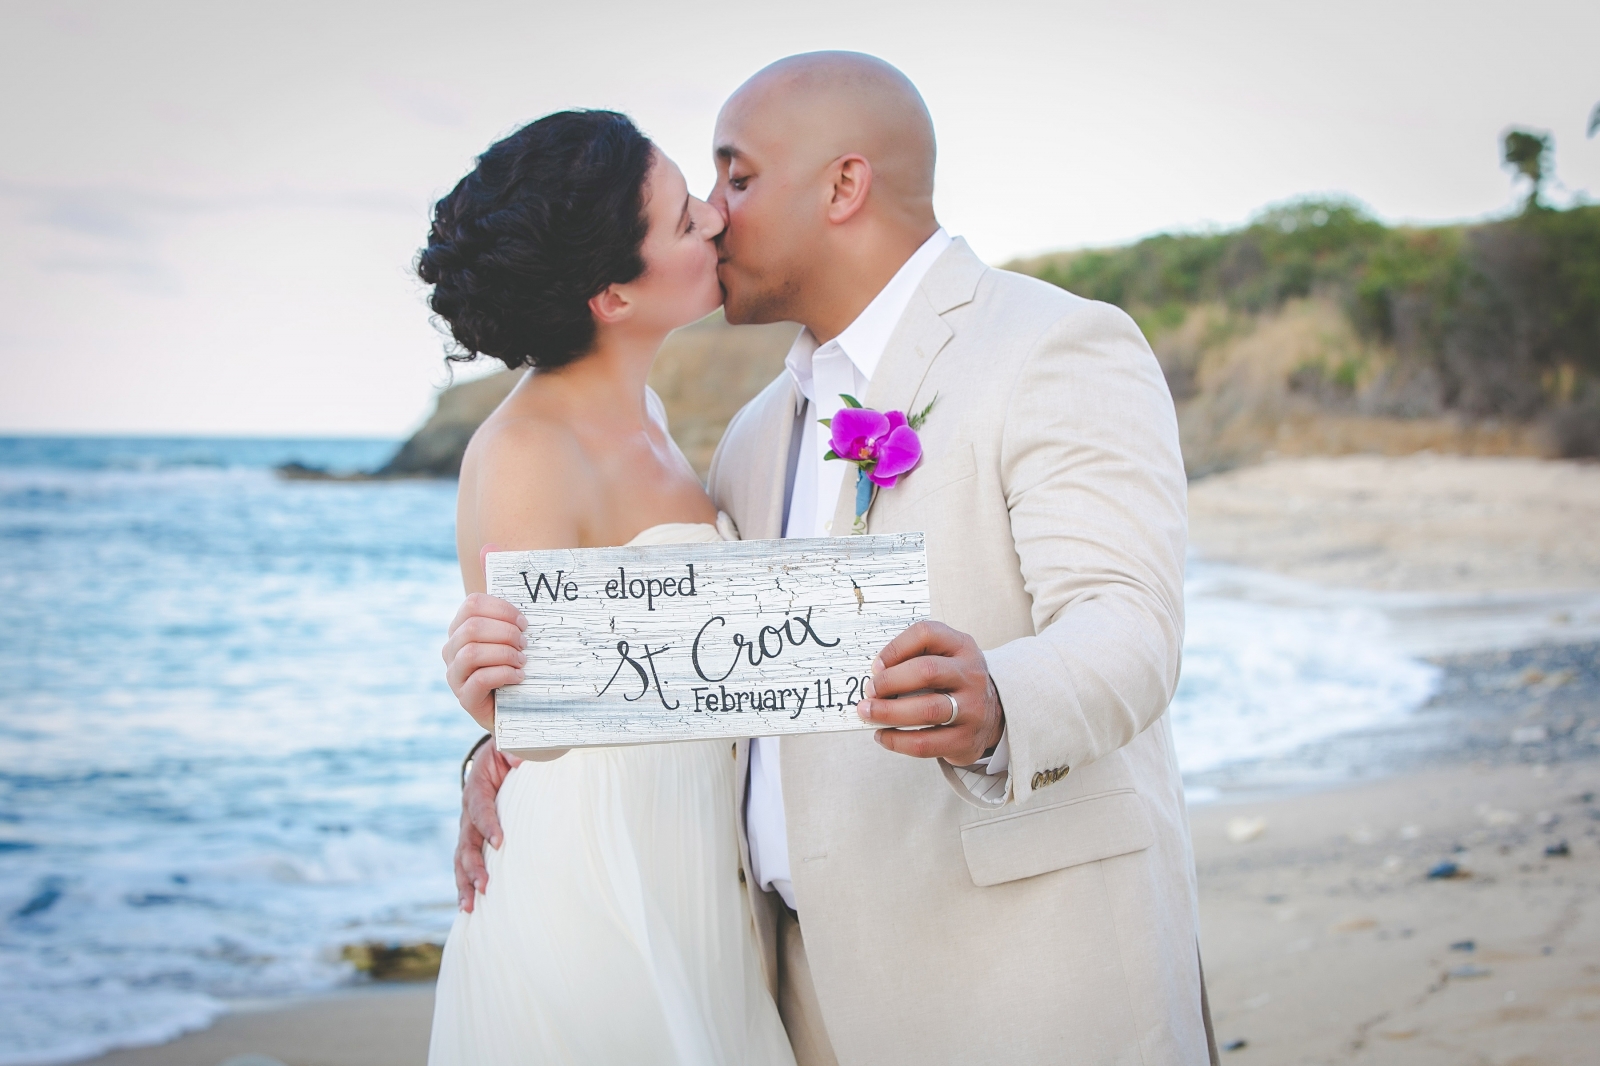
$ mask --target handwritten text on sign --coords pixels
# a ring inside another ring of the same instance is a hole
[[[487,555],[488,591],[513,603],[528,619],[528,659],[523,683],[498,690],[496,701],[497,744],[506,751],[865,729],[854,709],[872,659],[892,637],[928,614],[926,560],[921,533],[825,539],[681,544],[523,552],[498,552]]]

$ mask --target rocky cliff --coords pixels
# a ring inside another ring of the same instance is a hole
[[[438,393],[434,411],[425,423],[375,475],[381,477],[454,477],[459,473],[463,452],[474,431],[505,397],[520,379],[523,371],[503,371],[451,386]]]
[[[734,413],[782,370],[783,359],[799,327],[785,323],[761,326],[728,326],[718,314],[670,335],[651,373],[650,383],[665,403],[673,435],[699,474],[704,478],[717,441]],[[463,451],[476,428],[520,380],[523,371],[503,371],[445,388],[438,396],[432,416],[374,476],[383,477],[455,477],[459,472]]]

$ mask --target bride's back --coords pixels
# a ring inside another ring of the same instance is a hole
[[[531,370],[473,437],[464,458],[458,498],[458,552],[467,589],[482,592],[481,550],[620,545],[654,524],[715,521],[715,512],[688,463],[667,433],[659,402],[645,386],[651,362],[668,332],[710,313],[720,302],[714,239],[723,227],[719,213],[689,195],[681,174],[624,116],[608,112],[564,112],[541,119],[491,147],[436,209],[428,245],[418,258],[418,273],[434,287],[429,304],[449,328],[465,359],[482,353]]]

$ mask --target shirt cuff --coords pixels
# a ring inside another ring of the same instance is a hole
[[[998,806],[1003,804],[1010,790],[1008,729],[1003,729],[1002,736],[991,754],[969,765],[951,768],[963,787],[985,806]]]
[[[982,769],[988,775],[994,775],[1007,774],[1009,770],[1010,758],[1008,735],[1008,727],[1003,727],[1002,735],[991,754],[987,757],[979,760],[972,765],[973,769]]]

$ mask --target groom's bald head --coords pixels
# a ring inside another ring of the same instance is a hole
[[[895,67],[875,57],[853,52],[816,52],[784,58],[759,71],[730,97],[719,116],[718,131],[737,132],[819,167],[845,154],[859,153],[871,161],[877,195],[906,211],[931,210],[936,153],[933,124],[925,103],[911,81]],[[738,147],[718,140],[718,154]]]
[[[815,285],[825,261],[836,275],[857,260],[870,269],[876,258],[903,260],[937,228],[932,202],[936,147],[931,117],[919,93],[907,77],[885,61],[854,52],[820,52],[787,57],[757,72],[728,99],[718,118],[715,142],[719,179],[712,199],[729,216],[722,271],[730,321],[763,321],[797,317],[796,306],[830,298]]]

